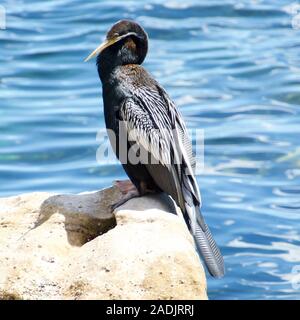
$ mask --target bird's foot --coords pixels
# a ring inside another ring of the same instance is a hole
[[[114,186],[116,186],[123,195],[124,193],[124,195],[132,191],[137,191],[137,190],[135,186],[130,180],[117,180],[114,182]]]
[[[122,196],[120,200],[115,203],[111,205],[111,210],[112,212],[117,208],[125,203],[129,200],[133,198],[141,196],[140,195],[140,194],[136,187],[134,185],[130,180],[116,180],[114,184],[120,191],[122,194]]]

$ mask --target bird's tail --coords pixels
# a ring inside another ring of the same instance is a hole
[[[194,223],[192,223],[191,227],[191,231],[194,237],[197,248],[201,255],[210,274],[214,277],[219,278],[223,277],[225,273],[224,262],[222,255],[207,225],[204,220],[199,207],[191,207],[187,206],[188,211],[192,210],[194,211],[192,215],[195,217]],[[189,214],[190,218],[192,216]]]

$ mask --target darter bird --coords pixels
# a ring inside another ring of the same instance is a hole
[[[218,278],[224,276],[224,264],[222,256],[200,211],[201,203],[200,194],[194,173],[195,161],[184,121],[177,108],[164,89],[141,65],[145,58],[148,50],[148,36],[142,27],[134,21],[122,20],[112,26],[108,32],[105,41],[88,56],[85,61],[97,55],[97,68],[102,83],[105,121],[107,129],[115,134],[114,139],[109,135],[116,156],[120,159],[124,169],[130,179],[128,182],[119,182],[118,186],[124,195],[121,201],[113,206],[116,207],[133,197],[141,196],[149,192],[164,192],[172,197],[175,202],[181,208],[186,223],[195,240],[196,245],[211,275]],[[122,157],[121,152],[123,146],[128,152],[133,146],[138,147],[137,154],[147,155],[138,161],[131,161],[130,156]],[[120,143],[125,136],[125,143]]]

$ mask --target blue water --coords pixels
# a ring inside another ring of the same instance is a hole
[[[134,18],[144,26],[150,37],[150,50],[144,65],[163,85],[180,108],[189,128],[203,128],[205,135],[205,172],[197,178],[202,192],[204,214],[225,257],[227,273],[224,279],[217,281],[209,278],[208,289],[210,299],[300,299],[299,275],[292,270],[300,264],[300,30],[292,27],[292,21],[297,13],[297,6],[293,0],[240,1],[195,1],[154,1],[71,1],[0,0],[7,13],[7,29],[0,32],[0,197],[35,191],[72,192],[95,190],[110,185],[115,178],[126,178],[119,164],[101,165],[96,162],[96,132],[104,126],[101,89],[94,63],[84,63],[83,59],[103,38],[110,25],[121,18]]]

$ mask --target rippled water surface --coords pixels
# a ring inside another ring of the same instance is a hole
[[[225,257],[227,273],[225,278],[218,281],[209,278],[209,294],[211,299],[300,299],[300,290],[297,285],[297,267],[300,263],[300,110],[300,17],[297,31],[297,14],[300,8],[294,1],[227,1],[113,1],[43,1],[1,0],[7,12],[7,29],[0,32],[0,197],[33,191],[78,192],[98,189],[110,185],[113,179],[125,177],[120,164],[102,165],[96,163],[96,134],[99,128],[104,127],[101,89],[94,63],[84,63],[83,59],[102,40],[109,25],[122,18],[134,18],[145,27],[150,37],[150,49],[145,65],[167,90],[179,107],[189,127],[205,129],[205,172],[198,177],[203,199],[203,211]]]

